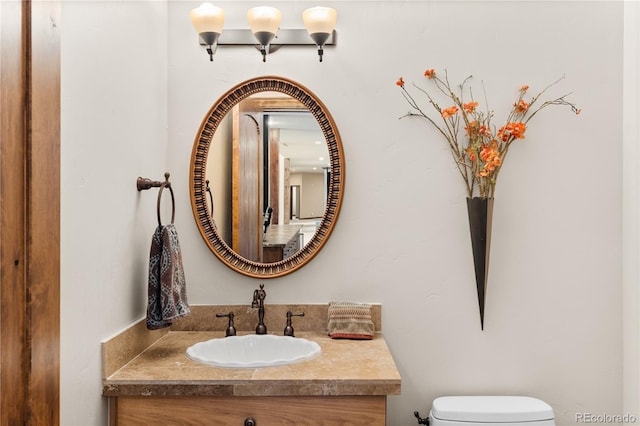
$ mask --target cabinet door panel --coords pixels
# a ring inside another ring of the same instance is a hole
[[[256,426],[289,425],[303,426],[308,425],[385,425],[386,396],[345,396],[309,397],[300,397],[118,397],[114,404],[112,424],[131,426],[154,424],[198,425],[209,424],[219,426],[242,426],[248,417],[252,417],[256,422]]]

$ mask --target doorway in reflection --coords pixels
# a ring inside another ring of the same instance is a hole
[[[326,144],[318,123],[308,110],[283,110],[279,111],[269,111],[264,114],[263,151],[263,213],[270,207],[274,209],[272,224],[288,224],[293,220],[321,220],[325,210],[328,191],[329,156]]]

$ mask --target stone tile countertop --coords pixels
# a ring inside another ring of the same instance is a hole
[[[164,334],[143,351],[121,367],[105,376],[103,383],[103,396],[290,396],[313,395],[317,396],[334,395],[400,395],[401,378],[382,334],[377,333],[372,340],[345,340],[331,339],[324,331],[296,331],[296,338],[301,337],[317,342],[322,348],[321,355],[311,360],[289,365],[248,369],[219,368],[202,364],[187,358],[186,349],[195,343],[215,338],[224,338],[224,331],[170,331]]]

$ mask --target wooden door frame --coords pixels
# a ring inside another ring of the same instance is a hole
[[[60,1],[25,1],[0,1],[0,424],[23,425],[59,425],[60,367],[60,39],[59,35]]]

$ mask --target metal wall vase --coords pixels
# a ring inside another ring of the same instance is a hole
[[[467,204],[472,247],[474,261],[477,291],[481,324],[481,329],[484,328],[485,297],[487,284],[489,261],[493,207],[494,198],[472,197],[474,198],[467,198]]]

